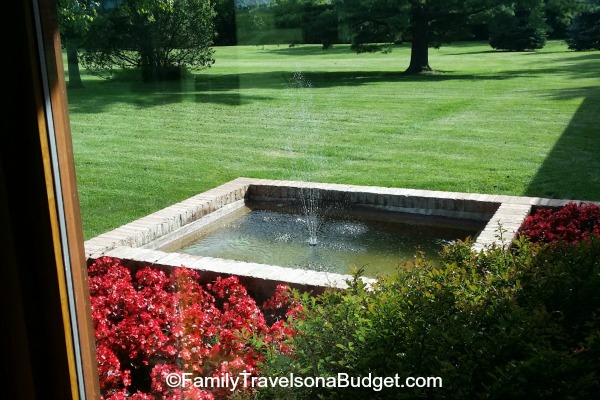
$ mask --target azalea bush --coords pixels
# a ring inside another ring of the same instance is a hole
[[[255,376],[259,373],[257,366],[263,357],[255,344],[268,345],[282,354],[288,354],[290,349],[282,342],[294,332],[283,324],[285,318],[301,311],[301,306],[291,300],[286,286],[279,285],[274,295],[260,308],[236,277],[219,278],[213,283],[202,285],[198,283],[198,272],[183,267],[174,269],[169,273],[147,266],[132,275],[129,269],[123,266],[118,259],[105,257],[97,260],[89,267],[89,282],[93,323],[95,329],[98,365],[102,399],[113,400],[129,398],[139,400],[162,399],[198,400],[248,397],[252,394],[252,388],[238,388],[234,394],[227,388],[220,389],[189,387],[170,387],[165,380],[169,373],[191,373],[190,377],[221,377],[228,373],[234,376],[244,371]]]
[[[522,235],[526,236],[536,242],[558,242],[577,243],[581,241],[588,241],[593,237],[600,237],[600,207],[592,203],[574,203],[572,202],[557,210],[549,208],[540,208],[532,215],[526,218],[520,231]]]

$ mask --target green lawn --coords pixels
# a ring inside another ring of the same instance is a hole
[[[240,176],[472,192],[600,200],[600,52],[571,52],[563,42],[550,42],[542,51],[525,53],[495,52],[485,43],[463,43],[431,50],[430,63],[439,73],[421,76],[406,76],[401,73],[408,64],[409,48],[401,45],[390,54],[355,54],[345,45],[323,52],[319,46],[252,46],[216,48],[216,63],[211,69],[200,71],[182,82],[145,85],[133,79],[106,81],[84,73],[85,89],[68,91],[70,114],[84,231],[86,239]],[[294,89],[298,76],[312,87]]]

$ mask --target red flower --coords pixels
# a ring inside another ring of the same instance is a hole
[[[600,237],[600,207],[592,203],[581,203],[577,204],[572,202],[557,210],[546,208],[541,208],[533,215],[526,218],[519,232],[528,237],[533,241],[538,242],[560,242],[576,244],[581,241],[589,241],[593,237]]]
[[[147,267],[140,269],[132,280],[130,272],[116,259],[105,257],[99,259],[89,267],[89,279],[93,320],[95,328],[99,374],[103,400],[132,399],[145,400],[156,399],[208,399],[223,398],[231,393],[221,390],[209,391],[194,387],[174,388],[166,384],[166,376],[171,373],[190,373],[194,376],[212,376],[227,372],[231,374],[246,371],[254,375],[259,373],[257,367],[263,356],[253,347],[249,339],[254,336],[262,337],[263,343],[277,343],[281,351],[288,352],[292,350],[282,342],[295,333],[283,322],[284,315],[296,315],[303,308],[286,286],[279,286],[273,298],[265,302],[264,309],[272,309],[276,322],[269,326],[263,312],[236,277],[220,278],[205,287],[198,283],[198,272],[183,267],[174,269],[170,273]],[[148,371],[148,377],[143,377],[142,371]],[[132,376],[131,369],[138,371]]]

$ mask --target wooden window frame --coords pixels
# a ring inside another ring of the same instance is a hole
[[[6,39],[5,80],[3,95],[6,104],[3,108],[5,129],[0,138],[0,248],[3,261],[0,270],[3,288],[0,292],[0,319],[3,323],[2,346],[3,379],[9,386],[3,386],[2,397],[14,399],[99,399],[100,395],[84,246],[74,163],[62,56],[55,0],[19,0],[5,4],[9,20],[15,19],[16,32]]]

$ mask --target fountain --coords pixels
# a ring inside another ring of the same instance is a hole
[[[310,188],[300,188],[300,196],[301,207],[305,217],[304,219],[308,233],[308,237],[307,241],[310,246],[316,246],[318,243],[317,235],[322,221],[322,216],[319,215],[321,209],[320,204],[320,194],[318,189]]]
[[[292,103],[296,105],[299,112],[291,131],[294,135],[294,138],[287,137],[289,155],[299,152],[291,146],[295,141],[291,139],[302,137],[306,138],[305,143],[314,143],[318,136],[318,128],[310,113],[310,107],[312,103],[312,84],[299,69],[293,75],[288,87]],[[299,198],[308,235],[306,242],[313,247],[318,245],[318,232],[323,219],[321,198],[319,189],[312,187],[301,187],[299,193]],[[317,161],[315,152],[305,151],[306,157],[303,162],[295,157],[289,157],[292,162],[292,170],[296,175],[295,179],[305,181],[312,181],[316,173]]]
[[[328,208],[329,199],[325,193],[317,188],[312,188],[312,195],[307,188],[295,192],[300,198],[278,198],[275,190],[269,195],[274,197],[251,196],[245,200],[243,206],[198,231],[191,237],[178,244],[176,251],[196,256],[210,257],[309,270],[349,274],[353,266],[364,267],[366,277],[393,272],[404,261],[414,257],[418,248],[426,252],[429,258],[435,259],[444,244],[457,239],[464,239],[477,233],[478,224],[457,223],[455,219],[420,216],[373,209],[367,210],[360,207]]]
[[[344,287],[352,266],[366,266],[364,276],[371,277],[395,271],[398,264],[415,256],[418,246],[428,258],[432,258],[444,243],[469,236],[474,239],[473,248],[479,251],[490,245],[498,245],[497,231],[499,224],[508,231],[504,235],[507,244],[514,238],[519,227],[534,205],[557,207],[566,204],[564,200],[559,200],[396,188],[248,178],[238,178],[89,240],[85,244],[87,258],[93,259],[104,256],[168,266],[186,265],[201,270],[206,280],[228,273],[243,276],[257,287],[285,282],[307,288]],[[307,244],[306,215],[301,208],[302,188],[306,199],[311,199],[309,188],[313,190],[312,199],[317,201],[317,246]],[[186,249],[201,241],[198,252],[190,252]],[[325,212],[328,204],[344,205]],[[247,221],[258,222],[258,227],[248,226]],[[236,255],[228,251],[236,248],[240,250]]]

